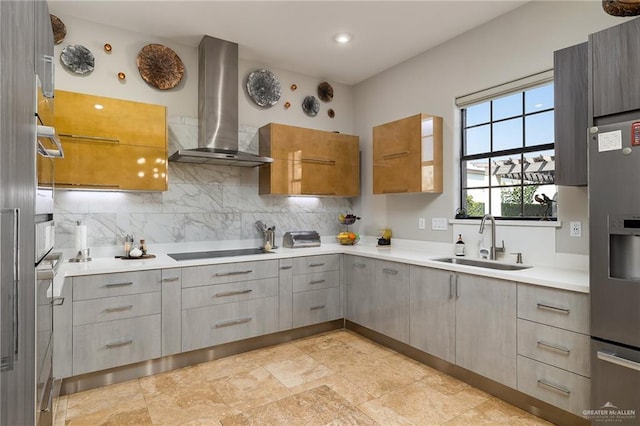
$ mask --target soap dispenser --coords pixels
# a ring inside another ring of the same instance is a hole
[[[457,241],[455,245],[455,255],[458,256],[464,256],[465,254],[465,244],[462,238],[461,234],[460,233]]]

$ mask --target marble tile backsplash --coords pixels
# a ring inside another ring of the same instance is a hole
[[[316,230],[322,235],[334,235],[342,230],[336,219],[339,213],[352,210],[352,199],[332,197],[325,198],[264,196],[258,195],[258,169],[211,165],[198,165],[170,162],[169,167],[169,183],[167,191],[154,193],[74,191],[57,190],[55,196],[56,244],[59,249],[74,249],[74,231],[76,222],[80,221],[88,227],[88,244],[91,248],[121,245],[124,234],[133,234],[137,240],[144,238],[148,244],[235,240],[254,240],[263,238],[254,225],[259,219],[269,226],[276,225],[276,241],[280,242],[283,233],[290,230]],[[169,155],[179,149],[197,147],[198,132],[196,119],[188,117],[169,117]],[[239,131],[239,150],[258,153],[258,128],[241,125]]]

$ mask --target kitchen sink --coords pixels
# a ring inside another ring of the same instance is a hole
[[[522,265],[518,264],[512,264],[502,263],[495,261],[475,259],[460,258],[454,257],[448,257],[444,258],[437,258],[432,260],[446,263],[470,266],[493,269],[500,270],[505,270],[509,271],[520,270],[531,268],[531,266]]]
[[[186,260],[190,260],[214,258],[238,256],[260,254],[267,253],[261,248],[245,248],[243,249],[217,250],[213,251],[190,252],[176,253],[170,253],[167,255],[177,261]]]

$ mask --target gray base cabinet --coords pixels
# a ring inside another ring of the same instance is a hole
[[[274,297],[261,298],[239,302],[220,304],[192,309],[184,310],[182,314],[182,351],[188,351],[244,339],[270,333],[277,331],[278,321],[277,309],[278,299],[275,295]]]
[[[516,284],[512,282],[461,274],[457,274],[456,303],[456,364],[503,384],[513,388],[517,388],[516,368]]]
[[[161,322],[162,297],[161,270],[84,276],[72,278],[71,288],[72,300],[65,298],[63,315],[72,326],[71,356],[68,361],[72,364],[71,373],[77,375],[160,357],[162,353],[161,344],[162,320]]]
[[[516,389],[516,284],[512,282],[462,274],[424,267],[411,266],[410,345],[430,354]]]
[[[518,390],[582,417],[584,409],[590,409],[590,368],[589,303],[589,295],[523,284],[518,284]]]
[[[340,255],[321,255],[317,256],[293,258],[292,295],[292,327],[300,327],[338,319],[343,317],[340,301]]]
[[[409,265],[399,263],[354,256],[347,256],[345,263],[347,278],[347,319],[405,343],[409,343]]]
[[[451,363],[455,363],[455,326],[456,304],[454,282],[456,273],[411,265],[410,272],[410,345]]]
[[[160,314],[141,317],[110,321],[73,327],[73,374],[77,375],[133,363],[141,361],[161,357],[161,323]]]

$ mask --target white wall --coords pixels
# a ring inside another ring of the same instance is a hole
[[[67,35],[61,44],[55,46],[56,89],[73,91],[168,106],[168,116],[197,117],[197,92],[198,80],[197,47],[183,45],[144,34],[120,29],[65,16],[59,16],[66,25]],[[308,117],[301,109],[302,99],[309,94],[317,97],[317,86],[324,80],[273,67],[267,64],[248,61],[241,58],[239,62],[239,120],[241,124],[257,127],[273,122],[346,133],[353,133],[353,89],[349,86],[330,82],[334,89],[334,98],[330,103],[320,102],[321,106],[318,116]],[[162,44],[174,50],[185,65],[185,73],[181,82],[174,89],[160,90],[149,85],[141,78],[136,65],[136,58],[141,48],[150,43]],[[281,85],[281,97],[278,103],[270,108],[259,107],[248,96],[246,90],[246,77],[252,70],[266,68],[275,74]],[[88,48],[95,56],[95,70],[90,74],[82,76],[71,73],[62,66],[59,60],[62,49],[70,44],[80,44]],[[118,72],[124,72],[128,78],[123,82],[117,78]],[[111,54],[104,51],[104,43],[112,44]],[[330,107],[335,111],[335,118],[329,118],[327,112]],[[292,103],[289,109],[283,108],[286,101]],[[293,91],[289,88],[295,83],[298,89]]]
[[[448,232],[417,229],[418,217],[425,217],[429,226],[432,217],[453,217],[459,204],[459,160],[460,146],[459,113],[453,101],[456,97],[484,89],[545,70],[553,67],[553,51],[587,40],[589,34],[623,21],[603,12],[600,2],[547,2],[531,2],[476,29],[457,37],[371,78],[355,87],[354,116],[356,134],[360,135],[363,164],[362,196],[354,207],[363,217],[363,225],[366,233],[375,233],[384,225],[391,227],[395,236],[402,238],[448,242],[455,240],[450,227]],[[408,195],[372,195],[372,163],[371,130],[373,126],[396,119],[419,113],[419,111],[444,117],[444,192],[439,195],[422,194]],[[578,188],[560,188],[559,218],[563,226],[556,231],[556,251],[583,254],[588,253],[588,237],[568,239],[568,220],[581,220],[586,230],[588,221],[586,190]]]

